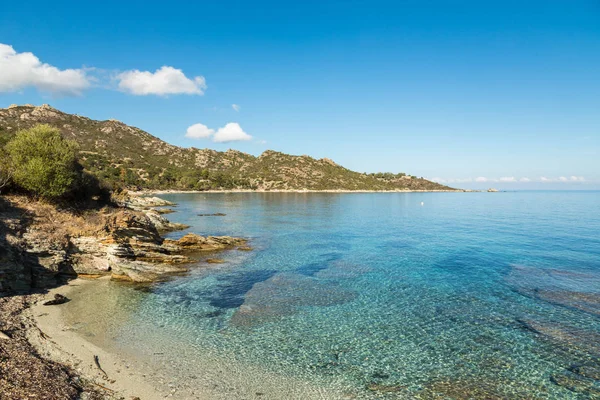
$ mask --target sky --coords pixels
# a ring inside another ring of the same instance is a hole
[[[0,108],[15,104],[49,104],[58,109],[96,119],[118,119],[178,146],[226,150],[231,148],[257,155],[268,149],[329,159],[359,172],[404,172],[463,188],[600,190],[600,0],[492,1],[270,1],[69,2],[27,1],[5,2],[0,9]]]

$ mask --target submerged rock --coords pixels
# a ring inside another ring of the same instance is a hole
[[[525,328],[542,336],[567,349],[574,349],[593,354],[600,354],[600,333],[593,331],[582,329],[555,322],[540,321],[531,319],[520,319],[518,322]]]
[[[287,315],[295,313],[300,306],[329,306],[346,303],[355,299],[356,293],[329,281],[324,281],[296,273],[279,273],[262,282],[255,283],[245,296],[243,303],[231,318],[231,324],[238,326],[251,326],[259,324]]]
[[[598,360],[598,364],[590,365],[591,364],[578,365],[570,366],[569,370],[577,374],[598,381],[600,384],[600,360]]]
[[[600,275],[596,273],[591,273],[575,271],[513,265],[510,272],[505,279],[515,291],[523,295],[553,304],[582,311],[600,317]]]
[[[552,382],[569,390],[576,393],[580,393],[595,397],[600,395],[600,386],[597,386],[593,380],[586,378],[582,376],[567,372],[563,374],[558,374],[552,375],[551,380]]]

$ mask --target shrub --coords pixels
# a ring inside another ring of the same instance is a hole
[[[76,143],[63,138],[58,129],[47,125],[37,125],[29,129],[21,131],[5,146],[14,170],[13,177],[14,183],[38,196],[46,198],[56,198],[62,196],[71,191],[78,175],[78,168],[76,154]]]

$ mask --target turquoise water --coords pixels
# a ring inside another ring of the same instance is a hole
[[[203,264],[188,275],[156,286],[147,291],[124,289],[131,300],[127,325],[114,328],[113,341],[140,353],[157,354],[156,348],[164,348],[156,365],[172,365],[190,385],[207,386],[207,382],[221,375],[221,390],[242,390],[232,398],[430,398],[502,398],[577,399],[600,398],[600,192],[516,192],[504,193],[285,194],[281,193],[177,194],[160,196],[179,204],[169,219],[191,225],[190,231],[203,234],[247,236],[254,252],[233,251],[218,255],[228,262],[206,269]],[[260,390],[261,373],[266,378],[307,382],[322,390],[274,393]],[[203,356],[225,369],[204,380]],[[243,393],[244,379],[252,383],[252,390]],[[227,216],[197,216],[201,213],[223,213]],[[169,235],[179,237],[188,231]]]

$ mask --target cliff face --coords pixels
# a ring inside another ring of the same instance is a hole
[[[87,170],[105,180],[142,188],[159,189],[201,189],[316,190],[449,190],[452,188],[422,179],[401,174],[386,177],[391,174],[365,174],[351,171],[326,158],[316,159],[305,155],[296,156],[268,150],[258,157],[233,150],[222,152],[209,149],[183,148],[171,145],[144,131],[115,120],[97,121],[81,116],[64,113],[47,105],[39,106],[23,105],[0,109],[0,139],[9,137],[18,130],[42,123],[57,127],[66,138],[76,141],[79,145],[81,162]]]
[[[217,251],[246,244],[246,240],[229,237],[205,237],[189,234],[178,240],[162,239],[160,232],[184,227],[172,224],[153,210],[140,211],[139,200],[135,210],[127,207],[104,207],[98,210],[72,211],[59,209],[52,205],[30,201],[23,196],[0,197],[0,292],[16,291],[55,286],[76,275],[110,275],[115,279],[143,282],[156,281],[173,274],[185,273],[195,260],[188,255],[193,252]]]

